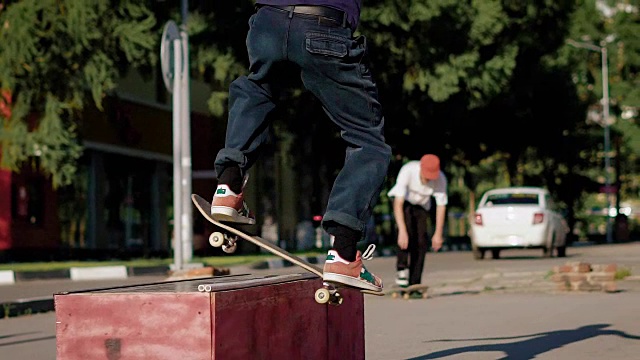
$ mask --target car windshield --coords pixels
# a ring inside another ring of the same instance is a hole
[[[505,193],[503,194],[494,194],[488,195],[486,202],[485,201],[486,206],[501,205],[535,205],[539,204],[539,195],[531,193]]]

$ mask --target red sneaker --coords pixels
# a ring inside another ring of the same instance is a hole
[[[211,203],[211,215],[215,220],[223,222],[231,222],[247,224],[255,224],[255,217],[246,204],[243,195],[244,191],[239,194],[234,193],[226,184],[218,184]],[[247,175],[243,182],[243,191],[249,177]]]
[[[324,267],[323,281],[341,284],[357,288],[375,291],[382,291],[383,287],[382,280],[377,276],[367,270],[364,266],[362,260],[368,260],[372,258],[375,245],[371,244],[363,254],[357,250],[356,261],[350,262],[341,258],[335,250],[329,250]]]

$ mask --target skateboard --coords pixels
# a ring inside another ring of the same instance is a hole
[[[428,298],[427,292],[428,286],[424,284],[416,284],[405,287],[397,286],[397,285],[386,291],[385,290],[385,294],[390,295],[394,298],[401,298],[406,300],[414,298],[409,294],[413,291],[421,291],[421,298]]]
[[[258,236],[249,234],[234,227],[241,224],[220,222],[212,218],[209,212],[211,208],[211,204],[207,200],[196,194],[192,194],[191,198],[194,204],[201,214],[221,231],[215,231],[209,237],[209,242],[212,247],[222,247],[223,251],[227,253],[233,253],[236,249],[238,240],[243,239],[252,243],[316,275],[322,279],[324,270],[314,265],[268,241],[265,240]],[[384,296],[383,292],[361,289],[341,284],[329,282],[323,282],[323,287],[318,289],[315,293],[315,299],[317,303],[322,304],[328,303],[332,305],[341,305],[343,298],[338,291],[342,288],[350,288],[355,289],[365,294]]]

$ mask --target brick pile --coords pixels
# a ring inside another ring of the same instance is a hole
[[[563,291],[593,291],[616,292],[617,290],[615,279],[617,268],[616,264],[592,264],[584,262],[568,262],[564,265],[560,265],[553,268],[553,274],[550,279],[557,285],[557,289]]]

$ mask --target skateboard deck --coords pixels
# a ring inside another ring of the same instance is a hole
[[[210,222],[223,231],[221,232],[214,232],[210,235],[209,240],[210,244],[215,247],[222,247],[225,252],[230,253],[234,251],[237,245],[236,241],[240,238],[250,242],[312,273],[321,278],[323,277],[323,270],[319,267],[306,261],[301,258],[258,236],[249,234],[231,225],[238,225],[242,226],[242,224],[220,222],[212,218],[210,214],[211,205],[207,200],[196,194],[192,194],[191,198],[194,204],[201,214]],[[315,300],[319,303],[329,303],[335,305],[342,303],[342,298],[338,291],[341,288],[350,288],[358,290],[363,293],[380,296],[384,296],[384,292],[379,292],[352,287],[341,284],[324,282],[323,287],[317,290],[315,294]]]
[[[424,284],[415,284],[405,287],[397,286],[397,285],[388,290],[384,291],[386,295],[390,295],[394,298],[401,298],[406,300],[409,299],[414,299],[417,297],[413,297],[409,294],[413,291],[419,291],[422,293],[421,298],[427,298],[427,294],[428,286]]]

